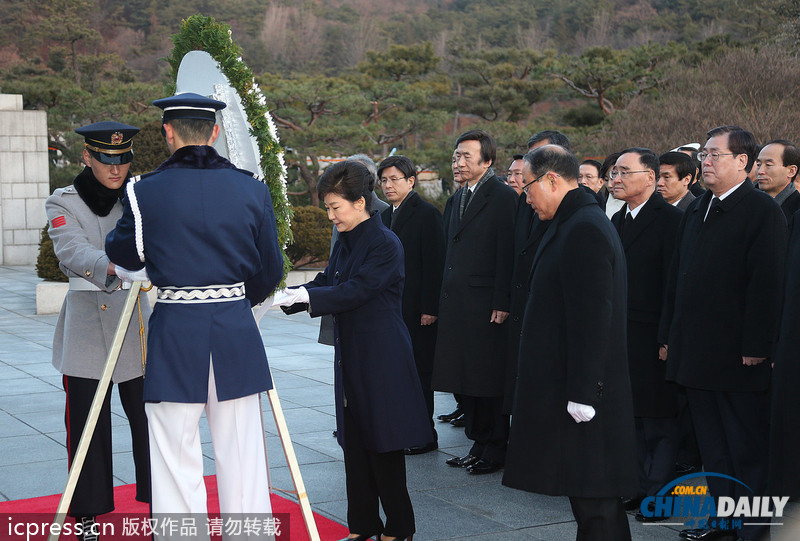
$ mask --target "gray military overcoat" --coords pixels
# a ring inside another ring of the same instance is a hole
[[[86,205],[73,186],[57,190],[46,200],[46,210],[49,226],[49,232],[62,271],[70,278],[79,277],[99,287],[100,291],[69,291],[60,312],[55,331],[53,345],[53,364],[62,374],[99,380],[128,292],[116,288],[120,282],[116,277],[107,281],[107,269],[109,262],[104,250],[105,236],[113,229],[122,213],[122,204],[118,201],[106,217],[98,216]],[[135,307],[112,378],[115,384],[143,376],[138,311]],[[144,293],[139,293],[145,330],[151,311],[148,299]]]

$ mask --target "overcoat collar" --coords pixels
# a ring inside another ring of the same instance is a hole
[[[737,205],[748,195],[755,189],[752,183],[746,179],[736,190],[724,199],[720,200],[719,204],[714,212],[717,214],[729,212]],[[702,224],[711,199],[715,195],[708,189],[700,198],[699,204],[695,204],[692,210],[693,215],[701,211],[700,220]],[[705,221],[707,222],[713,219],[711,211]]]
[[[578,187],[567,192],[556,212],[552,220],[550,220],[545,233],[540,243],[531,268],[531,277],[543,252],[555,236],[560,226],[579,210],[584,207],[597,204],[595,198]]]
[[[351,230],[340,234],[339,239],[343,248],[350,252],[358,245],[363,238],[367,237],[379,227],[382,220],[379,212],[375,212],[370,218],[360,223]]]
[[[626,250],[636,239],[656,218],[659,212],[668,205],[661,194],[655,190],[644,206],[630,225],[630,231],[626,230],[623,242],[623,248]],[[627,213],[628,207],[626,202],[616,216],[618,218],[614,224],[621,237],[621,229]]]
[[[127,178],[121,187],[117,189],[110,189],[100,183],[93,174],[92,169],[88,166],[74,179],[73,184],[78,194],[84,202],[94,214],[103,217],[108,215],[116,203],[125,194],[125,186],[128,180]]]
[[[463,229],[481,210],[487,203],[492,194],[501,183],[495,176],[486,180],[485,184],[476,192],[473,193],[472,198],[455,230],[455,234],[460,233]],[[466,186],[460,190],[462,199],[466,192]],[[455,214],[457,219],[457,212]]]
[[[392,207],[390,207],[383,212],[388,212],[389,222],[387,227],[394,231],[400,231],[405,225],[413,214],[421,199],[418,193],[412,190],[397,210],[398,214],[393,227],[391,225]],[[384,224],[386,224],[386,220],[384,220]]]
[[[178,149],[165,161],[155,170],[158,171],[174,168],[203,169],[235,169],[234,165],[226,159],[220,156],[213,147],[205,145],[189,145]]]

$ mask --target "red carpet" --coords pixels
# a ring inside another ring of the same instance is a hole
[[[61,495],[53,495],[21,500],[0,502],[0,541],[46,541],[49,533],[49,528]],[[101,537],[101,541],[136,541],[150,538],[139,530],[148,516],[149,506],[135,500],[135,485],[125,485],[114,488],[116,511],[100,517],[101,525],[111,524],[103,530],[107,535]],[[279,521],[277,541],[308,541],[308,537],[299,504],[271,493],[273,514]],[[339,540],[348,535],[348,528],[314,512],[314,518],[322,541]],[[219,512],[216,479],[213,475],[205,478],[209,503],[209,514],[218,517]],[[61,541],[74,541],[74,522],[68,518]],[[249,532],[256,538],[255,534],[265,531],[268,526],[257,522],[249,526]],[[193,520],[190,516],[189,527],[194,523],[204,534],[208,526],[205,521]],[[219,535],[212,535],[211,540],[220,539]],[[288,529],[285,522],[288,514]],[[229,527],[239,527],[240,523]]]

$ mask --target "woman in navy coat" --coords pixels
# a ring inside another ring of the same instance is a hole
[[[327,169],[318,182],[319,197],[325,202],[329,217],[340,233],[327,268],[312,281],[290,294],[284,304],[307,300],[312,317],[333,314],[335,349],[335,394],[338,440],[344,451],[350,539],[364,540],[383,533],[380,539],[407,539],[415,532],[413,510],[406,486],[404,449],[429,444],[431,439],[430,423],[415,365],[411,341],[402,316],[402,298],[404,278],[403,248],[398,238],[384,226],[379,213],[370,216],[369,171],[357,162],[344,161]],[[378,500],[383,507],[386,517],[385,527],[379,515]]]

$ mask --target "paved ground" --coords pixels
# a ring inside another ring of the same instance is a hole
[[[65,485],[67,473],[63,411],[64,407],[60,376],[51,364],[51,345],[56,316],[35,316],[35,286],[39,281],[31,267],[0,267],[0,501],[61,493]],[[575,539],[576,527],[566,498],[543,496],[509,489],[500,485],[501,473],[472,477],[462,470],[448,467],[443,462],[451,456],[467,454],[468,446],[462,430],[448,425],[439,426],[439,451],[407,458],[408,480],[417,520],[416,541],[446,540],[497,540],[514,539],[554,541]],[[346,510],[342,453],[331,433],[335,425],[333,391],[332,348],[317,343],[318,321],[301,314],[289,317],[273,309],[262,319],[261,328],[272,372],[290,430],[309,498],[315,510],[344,524]],[[119,485],[133,482],[130,436],[116,392],[112,400],[115,478]],[[266,397],[264,403],[273,486],[288,489],[292,486]],[[628,516],[635,540],[677,540],[680,525],[642,525]],[[207,475],[214,472],[213,454],[207,428],[202,426]],[[436,395],[436,413],[450,412],[454,405],[451,395]],[[800,539],[781,528],[773,527],[773,539]]]

